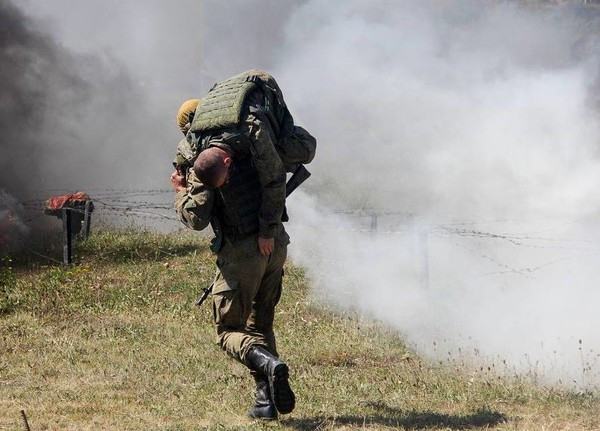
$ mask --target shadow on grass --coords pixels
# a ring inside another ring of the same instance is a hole
[[[72,251],[73,263],[76,264],[86,261],[117,263],[132,263],[146,261],[154,261],[159,262],[170,258],[205,252],[208,246],[189,243],[165,246],[142,245],[125,243],[103,244],[100,248],[96,245],[90,246],[83,242],[73,241]],[[52,246],[43,248],[37,247],[28,248],[10,256],[12,264],[15,268],[25,269],[42,266],[61,266],[63,262],[63,253],[62,242],[57,241]]]
[[[399,427],[411,430],[418,430],[443,427],[462,430],[463,429],[486,428],[506,422],[508,418],[505,414],[484,408],[479,409],[472,414],[459,415],[439,413],[428,411],[421,412],[411,411],[404,411],[390,407],[382,403],[369,403],[368,405],[381,412],[377,414],[353,415],[346,415],[334,417],[321,417],[301,419],[283,419],[281,423],[299,430],[311,430],[323,427],[323,425],[344,426],[352,425],[359,426],[374,426]]]
[[[132,246],[128,244],[115,244],[100,250],[90,250],[86,249],[82,250],[82,256],[84,260],[92,258],[97,261],[116,263],[128,263],[146,261],[154,261],[158,262],[175,257],[185,256],[190,254],[203,252],[206,247],[195,244],[180,244],[166,247],[160,246],[155,247],[151,246]]]
[[[189,255],[195,253],[203,253],[208,251],[208,242],[177,240],[168,237],[155,234],[145,234],[123,235],[116,234],[112,235],[101,235],[93,237],[86,241],[73,240],[72,245],[73,264],[77,264],[87,261],[115,263],[133,263],[145,261],[161,262],[167,259]],[[26,269],[44,266],[63,266],[63,238],[59,234],[44,239],[44,241],[33,242],[20,250],[7,255],[13,268]],[[0,265],[5,263],[4,259]]]
[[[92,236],[86,241],[79,243],[75,247],[79,249],[81,258],[85,260],[93,260],[98,262],[127,263],[145,261],[153,261],[158,262],[175,257],[185,256],[191,254],[208,252],[209,242],[192,236],[181,237],[143,231],[124,232],[120,231],[105,231]]]

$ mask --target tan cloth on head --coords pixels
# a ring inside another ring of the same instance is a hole
[[[182,103],[178,111],[176,119],[177,121],[177,125],[183,133],[186,125],[190,122],[190,114],[194,113],[198,105],[200,99],[189,99]]]

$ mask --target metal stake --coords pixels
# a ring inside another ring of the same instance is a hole
[[[372,233],[377,231],[378,227],[378,215],[375,213],[371,213],[370,218],[370,229]]]
[[[88,239],[90,231],[91,216],[90,209],[90,202],[89,200],[85,202],[84,216],[81,237],[81,238],[85,240]]]
[[[20,410],[20,412],[22,419],[25,431],[31,431],[26,415],[24,410]]]
[[[72,239],[71,216],[71,210],[63,207],[61,216],[63,223],[63,264],[66,266],[71,265],[72,261]]]

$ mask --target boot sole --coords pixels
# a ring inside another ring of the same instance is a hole
[[[254,406],[247,412],[246,416],[251,419],[263,421],[268,421],[277,420],[278,416],[277,410],[273,404],[262,406],[261,407]]]
[[[274,421],[278,419],[278,417],[277,415],[273,416],[263,416],[256,414],[247,413],[248,414],[246,416],[250,419],[261,421]]]
[[[274,404],[278,412],[282,414],[287,414],[293,411],[295,407],[295,395],[289,384],[288,377],[289,379],[289,370],[286,364],[280,364],[274,369],[271,387]]]

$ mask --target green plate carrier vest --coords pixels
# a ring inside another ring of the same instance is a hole
[[[197,108],[191,128],[191,132],[206,132],[206,131],[236,126],[240,123],[245,99],[256,87],[256,83],[252,81],[252,76],[246,72],[221,82],[217,83],[201,101]]]
[[[258,69],[252,69],[214,85],[206,96],[202,98],[196,109],[190,130],[195,133],[205,132],[239,125],[242,119],[244,103],[248,95],[256,88],[262,88],[273,95],[273,106],[265,106],[266,112],[274,116],[272,126],[277,135],[280,127],[278,123],[283,120],[284,114],[287,110],[282,93],[273,77]],[[270,98],[265,98],[265,104],[269,104]],[[290,124],[293,126],[293,119]]]

